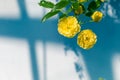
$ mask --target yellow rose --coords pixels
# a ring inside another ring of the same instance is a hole
[[[103,13],[99,11],[95,11],[92,15],[91,17],[94,22],[98,22],[102,19],[103,15]]]
[[[76,15],[81,14],[84,12],[84,11],[82,6],[80,5],[76,11],[75,9],[75,14],[78,14]]]
[[[80,3],[88,1],[86,0],[78,0]]]
[[[78,34],[77,40],[77,44],[82,48],[85,49],[89,49],[93,47],[97,40],[97,38],[96,34],[91,31],[93,30],[87,29],[82,31]]]
[[[69,38],[73,38],[79,31],[80,33],[80,28],[81,28],[76,18],[72,16],[68,16],[70,17],[65,17],[60,19],[58,23],[58,30],[59,34],[63,35],[64,36]]]

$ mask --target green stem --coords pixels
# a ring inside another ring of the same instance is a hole
[[[83,21],[85,22],[79,21],[80,26],[81,25],[91,22],[95,22],[92,20],[88,20],[90,21],[85,21],[87,22]]]

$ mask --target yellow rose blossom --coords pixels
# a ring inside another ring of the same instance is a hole
[[[85,49],[89,49],[93,47],[97,40],[97,38],[96,34],[91,31],[93,30],[87,29],[82,31],[78,34],[77,40],[77,44],[82,48]]]
[[[98,22],[102,19],[103,15],[103,13],[99,11],[95,11],[92,15],[91,17],[94,22]]]
[[[62,35],[69,38],[73,38],[79,31],[80,33],[80,28],[81,28],[79,24],[78,23],[77,19],[75,17],[71,16],[67,17],[65,17],[60,19],[58,23],[58,32]]]
[[[84,11],[82,6],[80,5],[76,11],[75,9],[75,14],[82,14],[83,12]]]
[[[80,3],[88,1],[86,0],[78,0]]]

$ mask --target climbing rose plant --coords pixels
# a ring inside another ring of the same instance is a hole
[[[63,36],[68,38],[72,38],[76,36],[78,34],[77,38],[77,42],[78,46],[79,46],[84,49],[91,49],[97,41],[97,36],[92,30],[88,29],[82,30],[82,26],[80,25],[86,24],[86,22],[99,22],[101,21],[103,17],[103,13],[100,11],[99,10],[99,9],[104,2],[107,2],[104,0],[59,0],[55,5],[53,2],[45,0],[41,0],[39,4],[41,6],[45,8],[46,8],[50,9],[50,13],[49,11],[46,15],[45,14],[41,21],[44,22],[48,19],[58,14],[59,14],[58,25],[58,30],[59,34]],[[85,17],[89,17],[89,21],[83,22],[85,21],[83,21],[79,19],[81,15]]]

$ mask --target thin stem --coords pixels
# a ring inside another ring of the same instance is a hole
[[[90,21],[83,21],[85,22],[79,21],[80,26],[81,25],[91,22],[95,22],[92,20],[88,20]]]

